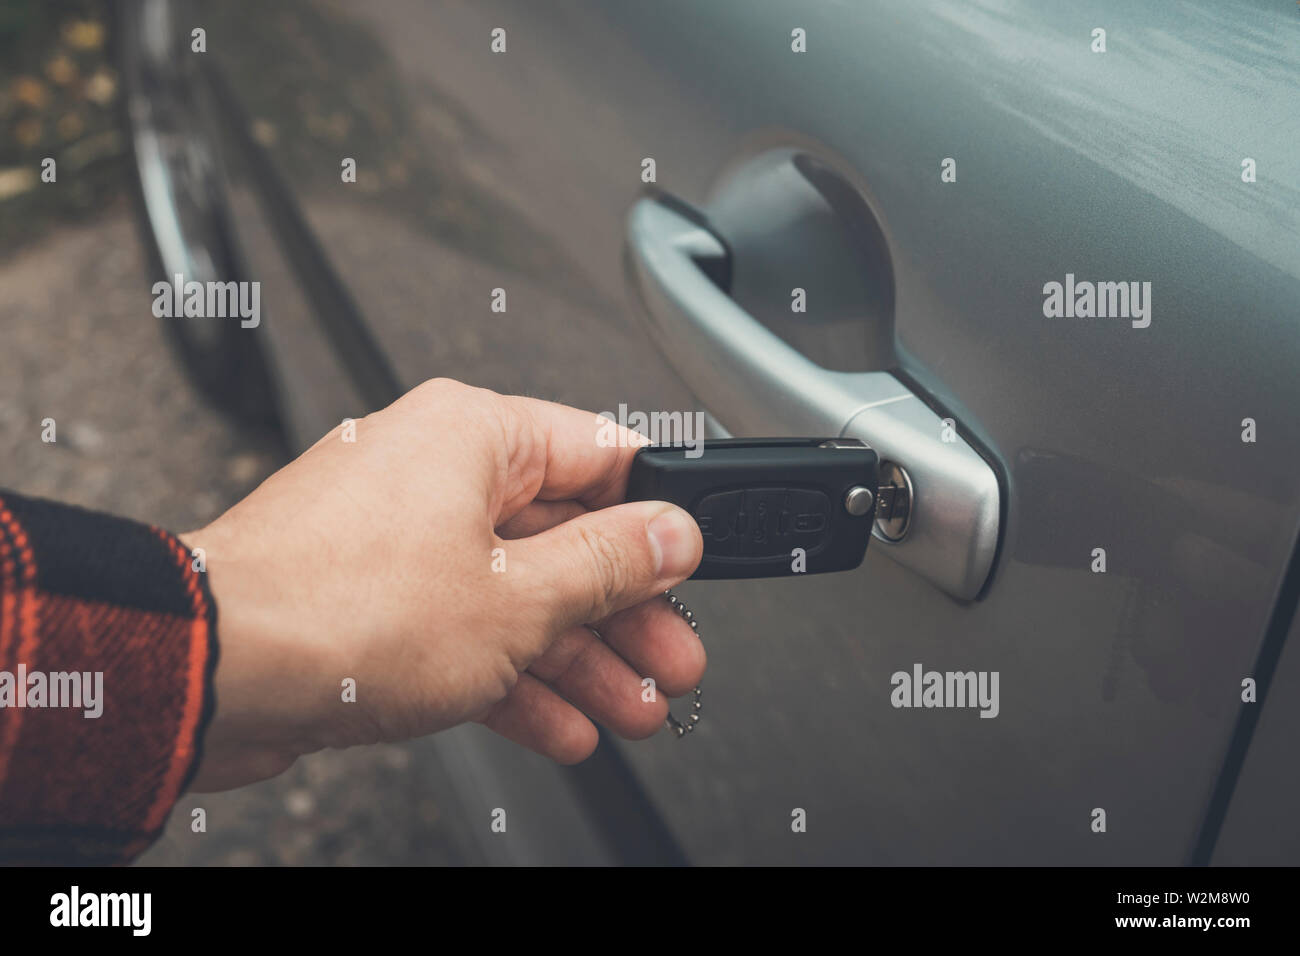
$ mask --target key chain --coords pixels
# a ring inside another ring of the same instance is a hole
[[[691,579],[736,579],[786,576],[853,570],[863,563],[875,521],[888,522],[892,541],[905,534],[912,510],[910,479],[881,485],[878,452],[854,438],[759,438],[705,440],[702,449],[671,445],[642,447],[634,456],[626,493],[627,501],[666,500],[686,509],[696,520],[704,539],[703,556]],[[691,711],[683,722],[669,713],[665,724],[679,739],[693,731],[701,718],[701,688],[695,686]],[[698,624],[692,611],[669,589],[663,597],[698,636]]]
[[[700,719],[702,706],[701,701],[701,688],[697,685],[693,692],[692,712],[688,715],[685,723],[678,721],[669,711],[665,726],[680,739],[684,738],[686,734],[694,730]],[[664,595],[669,604],[689,625],[698,637],[699,633],[698,623],[693,613],[680,598],[673,594],[671,590],[665,590]]]

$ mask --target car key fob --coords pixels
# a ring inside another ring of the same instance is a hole
[[[633,460],[626,500],[665,500],[679,505],[696,519],[704,539],[703,558],[692,579],[756,578],[851,570],[863,561],[876,514],[878,461],[877,452],[856,439],[723,439],[690,446],[650,446],[640,449]]]

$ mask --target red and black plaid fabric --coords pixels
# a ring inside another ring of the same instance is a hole
[[[217,656],[214,604],[204,574],[192,570],[190,554],[175,537],[157,528],[69,506],[0,492],[0,677],[12,690],[20,672],[102,672],[102,715],[87,718],[84,709],[20,706],[0,693],[0,753],[0,862],[33,864],[116,863],[130,861],[157,838],[170,811],[197,769],[201,737],[214,708],[213,679]]]

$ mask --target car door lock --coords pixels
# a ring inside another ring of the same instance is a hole
[[[639,450],[632,463],[627,500],[667,500],[684,508],[696,519],[704,540],[703,558],[692,579],[726,579],[771,577],[850,570],[862,564],[873,527],[888,540],[899,540],[906,531],[913,504],[911,484],[900,467],[880,462],[876,451],[857,439],[725,439],[704,441],[702,452],[698,446],[650,446]]]

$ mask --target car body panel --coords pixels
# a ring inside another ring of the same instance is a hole
[[[704,208],[731,170],[768,149],[795,146],[842,170],[869,204],[888,243],[894,284],[894,363],[994,457],[1007,482],[1003,548],[985,597],[958,603],[874,548],[859,571],[805,580],[687,584],[710,654],[701,731],[683,743],[665,736],[621,747],[689,858],[702,863],[1176,863],[1191,859],[1300,526],[1300,335],[1297,331],[1297,28],[1292,11],[1261,3],[1043,5],[1012,1],[887,3],[663,2],[443,3],[392,0],[350,7],[289,3],[310,44],[220,49],[248,26],[233,8],[213,30],[213,48],[252,120],[263,123],[263,142],[404,385],[438,374],[599,410],[693,410],[691,392],[646,337],[624,281],[624,216],[643,189],[641,160],[655,157],[658,187]],[[892,707],[891,674],[924,668],[1000,673],[1000,714]],[[1044,283],[1082,279],[1151,282],[1152,323],[1044,317]],[[303,110],[322,119],[296,127],[285,90],[320,79]],[[355,155],[364,180],[339,182],[339,157]],[[490,53],[492,28],[507,29],[508,52]],[[791,52],[792,28],[806,29],[809,53]],[[1241,181],[1242,158],[1257,160],[1258,182]],[[1107,29],[1107,52],[1090,51],[1094,27]],[[956,158],[957,182],[940,181],[943,158]],[[1259,441],[1242,442],[1243,418],[1257,421]],[[489,310],[495,288],[507,291],[507,312]],[[807,833],[791,832],[794,809],[807,811]],[[1108,832],[1092,831],[1094,809],[1106,809]],[[1095,548],[1106,549],[1106,573],[1094,573]]]

